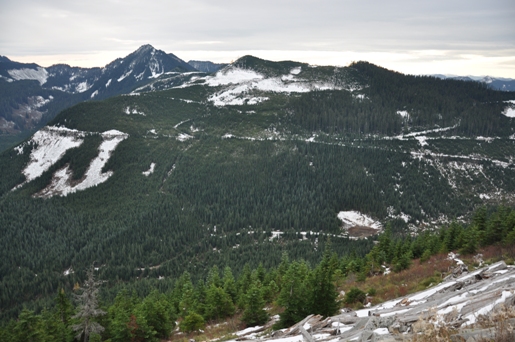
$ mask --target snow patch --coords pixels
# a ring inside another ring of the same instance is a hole
[[[428,145],[427,141],[427,137],[425,136],[415,136],[415,139],[418,140],[418,141],[421,146],[425,146]]]
[[[106,84],[105,86],[106,88],[110,86],[109,85],[111,84],[112,79],[109,79]]]
[[[408,118],[409,118],[409,114],[408,112],[404,110],[405,111],[397,111],[397,114],[401,116],[401,117],[405,119]]]
[[[372,219],[372,218],[357,211],[342,211],[338,213],[337,217],[343,222],[344,228],[348,228],[356,226],[365,226],[380,230],[382,227],[381,223]]]
[[[272,235],[269,239],[269,241],[271,241],[275,239],[279,239],[283,233],[284,232],[278,231],[271,231]]]
[[[175,125],[174,128],[176,129],[181,125],[186,122],[190,121],[192,119],[186,119],[188,120],[184,120]]]
[[[87,81],[84,81],[80,83],[75,87],[75,92],[80,93],[82,93],[88,90],[92,87],[92,85],[88,85]]]
[[[39,67],[36,69],[28,69],[30,68],[18,69],[8,70],[9,75],[16,80],[35,80],[39,81],[40,85],[46,83],[48,76],[48,72],[43,68]]]
[[[502,114],[510,118],[515,118],[515,109],[511,107],[507,107]]]
[[[138,111],[138,109],[136,108],[132,108],[132,110],[130,106],[127,106],[124,111],[125,114],[130,115],[132,114],[145,116],[147,115],[143,112]]]
[[[254,327],[250,327],[240,331],[236,332],[235,335],[240,336],[248,334],[254,332],[263,328],[262,326],[256,326]]]
[[[97,94],[98,96],[98,90],[94,91],[91,95],[91,98],[94,98]]]
[[[296,68],[292,68],[290,71],[290,74],[294,75],[298,75],[301,71],[302,70],[301,67],[294,67]]]
[[[389,332],[388,328],[378,328],[372,331],[375,332],[373,333],[380,335],[384,335],[389,334]]]
[[[49,103],[53,100],[53,96],[49,96],[49,98],[47,99],[45,99],[41,96],[35,96],[34,99],[34,106],[35,108],[39,108]]]
[[[148,177],[150,174],[154,173],[155,168],[156,164],[153,162],[152,162],[148,170],[141,173],[144,175]]]
[[[489,143],[490,143],[496,139],[492,137],[485,137],[479,136],[475,138],[477,139],[475,140],[485,141]]]
[[[514,296],[514,294],[510,291],[503,291],[500,298],[498,299],[494,302],[481,308],[481,309],[464,317],[464,318],[469,320],[464,324],[466,325],[470,325],[475,323],[476,322],[476,318],[480,316],[481,315],[486,315],[492,311],[496,305],[501,304],[506,302],[506,300]]]
[[[175,138],[178,140],[182,142],[193,138],[193,136],[183,133],[181,133]]]

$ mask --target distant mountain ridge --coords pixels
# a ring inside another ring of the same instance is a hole
[[[515,79],[507,78],[496,77],[486,76],[459,76],[453,75],[435,74],[431,76],[433,76],[442,79],[449,79],[465,81],[472,81],[484,83],[489,85],[492,89],[504,91],[515,91]]]
[[[214,63],[210,61],[203,61],[192,60],[188,61],[188,64],[192,66],[199,71],[205,72],[208,73],[213,73],[228,65],[229,64],[223,63]]]

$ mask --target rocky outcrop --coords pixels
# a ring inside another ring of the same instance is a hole
[[[304,336],[307,332],[314,341],[411,341],[415,334],[427,336],[428,340],[457,341],[475,341],[496,339],[497,334],[504,334],[509,337],[513,335],[515,324],[515,267],[507,265],[502,261],[492,265],[470,272],[458,262],[459,272],[454,272],[441,283],[425,290],[408,296],[389,301],[373,307],[357,311],[343,312],[338,315],[324,319],[319,316],[309,316],[303,321],[275,336],[262,336],[261,339],[279,342],[298,341],[292,337],[297,336],[299,341],[311,341]]]

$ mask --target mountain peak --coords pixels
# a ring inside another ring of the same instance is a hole
[[[149,44],[144,44],[146,45],[143,45],[136,50],[135,53],[145,53],[153,51],[157,50],[153,47],[153,46]]]

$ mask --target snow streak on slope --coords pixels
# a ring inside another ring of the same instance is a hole
[[[36,147],[32,150],[29,163],[22,172],[26,178],[27,183],[40,176],[54,164],[65,154],[68,149],[74,148],[80,146],[83,142],[84,132],[73,130],[63,127],[48,126],[35,133],[31,140],[27,143],[36,145]],[[22,183],[20,186],[26,183]]]
[[[48,72],[43,68],[39,67],[36,69],[28,69],[30,68],[8,70],[8,72],[11,77],[16,80],[36,80],[40,82],[40,86],[46,83],[48,76]]]
[[[154,173],[155,168],[156,164],[153,162],[152,162],[148,170],[147,171],[143,171],[142,174],[148,177],[150,174]]]
[[[34,196],[39,197],[48,198],[56,195],[65,196],[71,193],[89,188],[105,182],[112,176],[113,171],[102,172],[102,169],[108,161],[112,153],[116,148],[119,143],[127,138],[128,134],[115,130],[110,130],[101,134],[103,141],[99,147],[99,154],[92,161],[83,178],[77,182],[72,181],[72,172],[67,165],[55,173],[51,182],[47,187]]]

